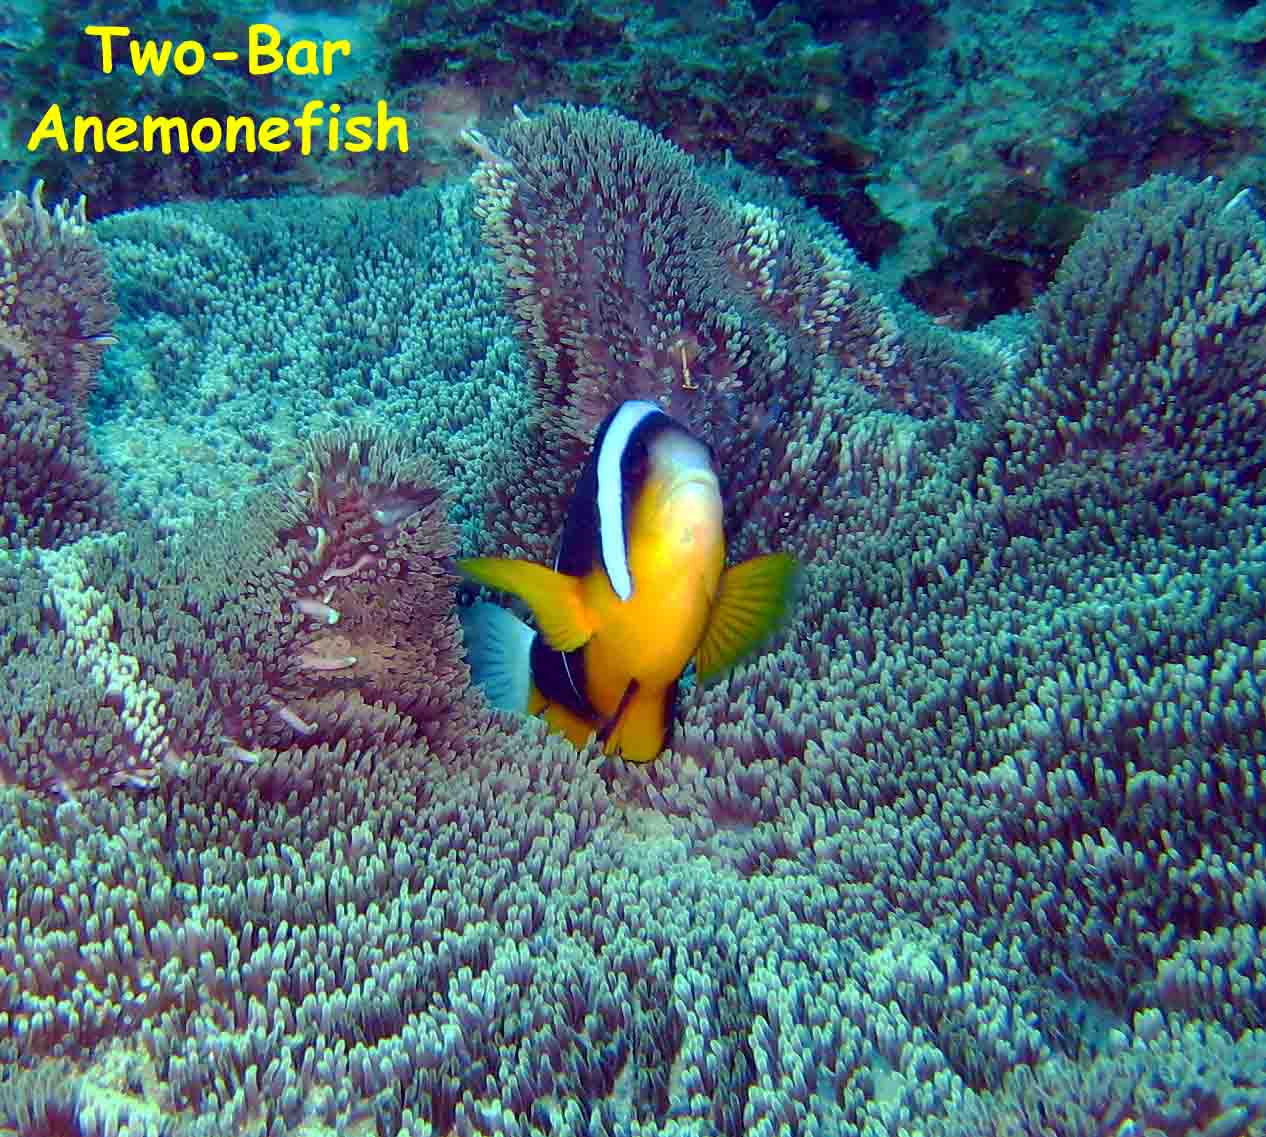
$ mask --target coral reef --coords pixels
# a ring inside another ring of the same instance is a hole
[[[16,193],[0,204],[0,399],[0,544],[52,547],[106,525],[112,508],[109,490],[89,442],[84,407],[106,347],[113,342],[110,331],[115,312],[102,253],[88,230],[82,198],[73,209],[63,204],[51,214],[43,207],[39,185],[29,198]]]
[[[919,306],[958,327],[978,327],[1000,313],[1023,310],[1046,285],[1093,212],[1155,173],[1224,177],[1237,188],[1264,184],[1266,18],[1256,3],[1200,4],[1177,11],[1159,0],[1124,5],[1028,7],[954,0],[814,4],[796,0],[727,0],[702,6],[671,0],[569,0],[565,3],[378,0],[350,8],[304,0],[258,12],[239,0],[153,7],[133,0],[108,8],[97,0],[70,13],[52,3],[0,7],[0,133],[0,167],[15,185],[43,176],[59,193],[87,192],[99,214],[164,200],[281,193],[292,188],[379,196],[467,170],[456,140],[464,126],[497,131],[518,105],[534,113],[558,101],[608,107],[636,118],[702,160],[742,163],[777,177],[824,215],[870,265]],[[96,155],[24,150],[29,131],[51,102],[104,114],[292,113],[309,97],[359,114],[382,98],[409,122],[410,152],[192,154],[173,161],[133,152],[105,162]],[[82,28],[89,23],[122,23],[157,41],[195,39],[210,48],[241,47],[248,24],[264,17],[287,39],[346,39],[352,51],[329,76],[253,75],[223,61],[192,76],[103,75]]]
[[[96,225],[116,287],[119,343],[106,358],[98,407],[97,446],[122,502],[152,518],[164,533],[182,529],[209,509],[227,519],[235,517],[263,483],[288,477],[312,434],[364,423],[451,444],[425,446],[454,503],[452,519],[460,531],[471,532],[483,510],[487,484],[529,406],[515,379],[521,370],[494,274],[483,253],[467,189],[416,190],[368,208],[359,200],[298,197],[253,204],[215,203],[196,208],[165,207],[107,218]]]
[[[793,458],[788,441],[813,428],[828,436],[836,427],[808,397],[814,384],[829,389],[831,375],[847,375],[850,394],[864,388],[882,404],[925,417],[971,408],[958,395],[960,363],[946,344],[911,320],[909,351],[891,310],[848,247],[798,222],[796,210],[728,198],[703,179],[685,154],[645,129],[609,112],[561,108],[531,119],[523,115],[496,143],[470,136],[483,161],[474,176],[479,217],[502,271],[524,349],[529,357],[538,411],[527,451],[501,473],[488,517],[489,530],[505,543],[521,548],[524,538],[503,528],[506,516],[522,517],[525,486],[539,478],[539,492],[527,498],[533,532],[550,540],[558,528],[559,487],[572,479],[602,418],[625,398],[653,398],[713,446],[738,514],[750,513],[756,498],[806,503],[802,484],[828,485],[829,473],[807,469],[805,456]],[[983,377],[995,370],[984,354],[960,345]],[[770,518],[765,535],[772,543],[782,526]],[[829,466],[831,450],[822,446],[815,455]]]
[[[174,772],[209,755],[255,763],[262,747],[288,748],[298,767],[287,778],[303,778],[304,752],[349,738],[370,746],[382,734],[406,742],[461,733],[466,723],[452,703],[469,681],[458,643],[454,579],[445,566],[452,549],[442,499],[416,457],[380,432],[347,431],[313,440],[293,484],[267,490],[232,525],[208,526],[175,551],[145,531],[86,538],[52,552],[24,551],[3,563],[3,642],[7,673],[22,684],[23,700],[15,717],[0,727],[0,769],[20,784],[68,793],[97,784],[153,785],[165,767]]]
[[[478,199],[523,332],[529,366],[452,368],[453,431],[425,407],[409,444],[356,425],[310,444],[245,508],[213,524],[83,535],[54,549],[24,544],[0,554],[5,709],[0,744],[10,785],[0,789],[0,1058],[15,1074],[0,1097],[0,1126],[88,1133],[670,1134],[1259,1133],[1264,1116],[1266,743],[1265,530],[1258,408],[1266,397],[1261,265],[1266,228],[1249,203],[1215,183],[1154,182],[1114,203],[1081,236],[1026,336],[1004,346],[929,330],[856,267],[850,292],[817,289],[850,255],[796,212],[701,181],[680,153],[612,117],[557,111],[489,143]],[[740,467],[727,489],[738,554],[772,539],[807,565],[794,622],[769,650],[716,683],[683,691],[674,747],[645,769],[571,747],[538,724],[491,713],[467,687],[456,641],[448,550],[540,542],[568,459],[525,469],[544,420],[645,380],[618,319],[604,387],[583,320],[535,338],[532,318],[553,319],[554,272],[564,297],[586,287],[607,318],[647,319],[651,382],[675,384],[669,314],[680,313],[700,340],[699,375],[726,334],[781,366],[713,397],[754,399],[723,452]],[[528,500],[518,518],[446,533],[440,492],[470,494],[460,458],[490,407],[529,408],[493,461]],[[670,252],[704,244],[690,224],[654,208],[670,194],[715,222],[719,257],[677,270]],[[279,208],[308,273],[342,282],[341,257]],[[145,260],[120,229],[133,297],[174,277],[165,252]],[[229,310],[270,303],[271,267],[227,275]],[[204,212],[239,234],[229,249],[277,248],[248,224],[254,206]],[[882,317],[843,329],[813,319],[825,294]],[[172,227],[214,234],[190,209],[130,220],[131,234]],[[486,260],[452,272],[436,253],[427,288],[490,278]],[[952,381],[973,391],[926,407],[899,392]],[[585,208],[600,222],[593,272],[581,278]],[[61,762],[46,738],[74,741],[74,762]],[[433,195],[431,218],[468,198]]]
[[[1223,1032],[1194,1026],[1172,1034],[1151,1032],[1147,1045],[1100,1056],[1081,1066],[1061,1057],[1037,1067],[1019,1066],[1008,1078],[997,1102],[970,1095],[952,1120],[929,1125],[929,1132],[941,1137],[957,1134],[1048,1135],[1117,1134],[1128,1131],[1227,1133],[1245,1137],[1260,1131],[1266,1112],[1266,1095],[1260,1085],[1260,1074],[1266,1055],[1260,1035],[1233,1043]]]

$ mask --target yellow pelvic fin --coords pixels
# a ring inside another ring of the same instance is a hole
[[[798,563],[790,554],[776,553],[760,556],[728,569],[722,575],[718,590],[696,658],[696,670],[700,682],[716,677],[754,650],[783,623],[788,613],[798,574]]]
[[[470,558],[457,561],[459,570],[471,580],[517,596],[528,604],[540,630],[550,647],[563,652],[578,649],[590,639],[595,629],[595,619],[583,599],[580,580],[528,561],[505,558]]]
[[[620,755],[628,761],[643,763],[652,761],[663,748],[668,726],[667,717],[671,702],[670,691],[663,688],[638,687],[622,703],[622,708],[606,736],[604,748],[607,753]]]

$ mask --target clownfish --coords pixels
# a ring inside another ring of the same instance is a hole
[[[700,682],[718,675],[753,650],[783,622],[790,605],[798,564],[789,554],[767,554],[726,569],[722,497],[709,446],[651,402],[629,400],[602,422],[570,503],[553,568],[510,558],[470,558],[457,563],[470,580],[515,595],[526,603],[536,622],[535,630],[506,609],[486,601],[464,610],[463,623],[473,677],[496,707],[538,714],[579,747],[596,735],[606,751],[636,762],[652,761],[666,745],[680,679],[692,659]]]

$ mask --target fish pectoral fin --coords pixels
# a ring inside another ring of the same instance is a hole
[[[696,656],[696,671],[700,682],[706,682],[727,670],[756,649],[784,622],[789,611],[798,575],[798,562],[789,554],[775,553],[756,557],[726,570],[722,575],[706,628]]]
[[[541,633],[550,647],[562,652],[573,651],[583,646],[593,635],[597,623],[584,600],[579,579],[528,561],[508,558],[470,558],[457,561],[458,569],[471,580],[517,596],[529,606]]]

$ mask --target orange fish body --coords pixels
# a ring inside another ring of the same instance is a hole
[[[785,616],[795,572],[795,560],[783,554],[766,555],[726,571],[722,496],[708,447],[651,403],[627,402],[604,421],[572,501],[554,568],[503,558],[473,558],[459,563],[469,578],[518,596],[529,605],[539,628],[534,632],[506,610],[477,604],[465,620],[473,673],[496,705],[543,714],[550,726],[581,746],[596,734],[607,751],[635,761],[651,761],[666,744],[679,680],[692,659],[702,680],[723,671],[767,636]]]

